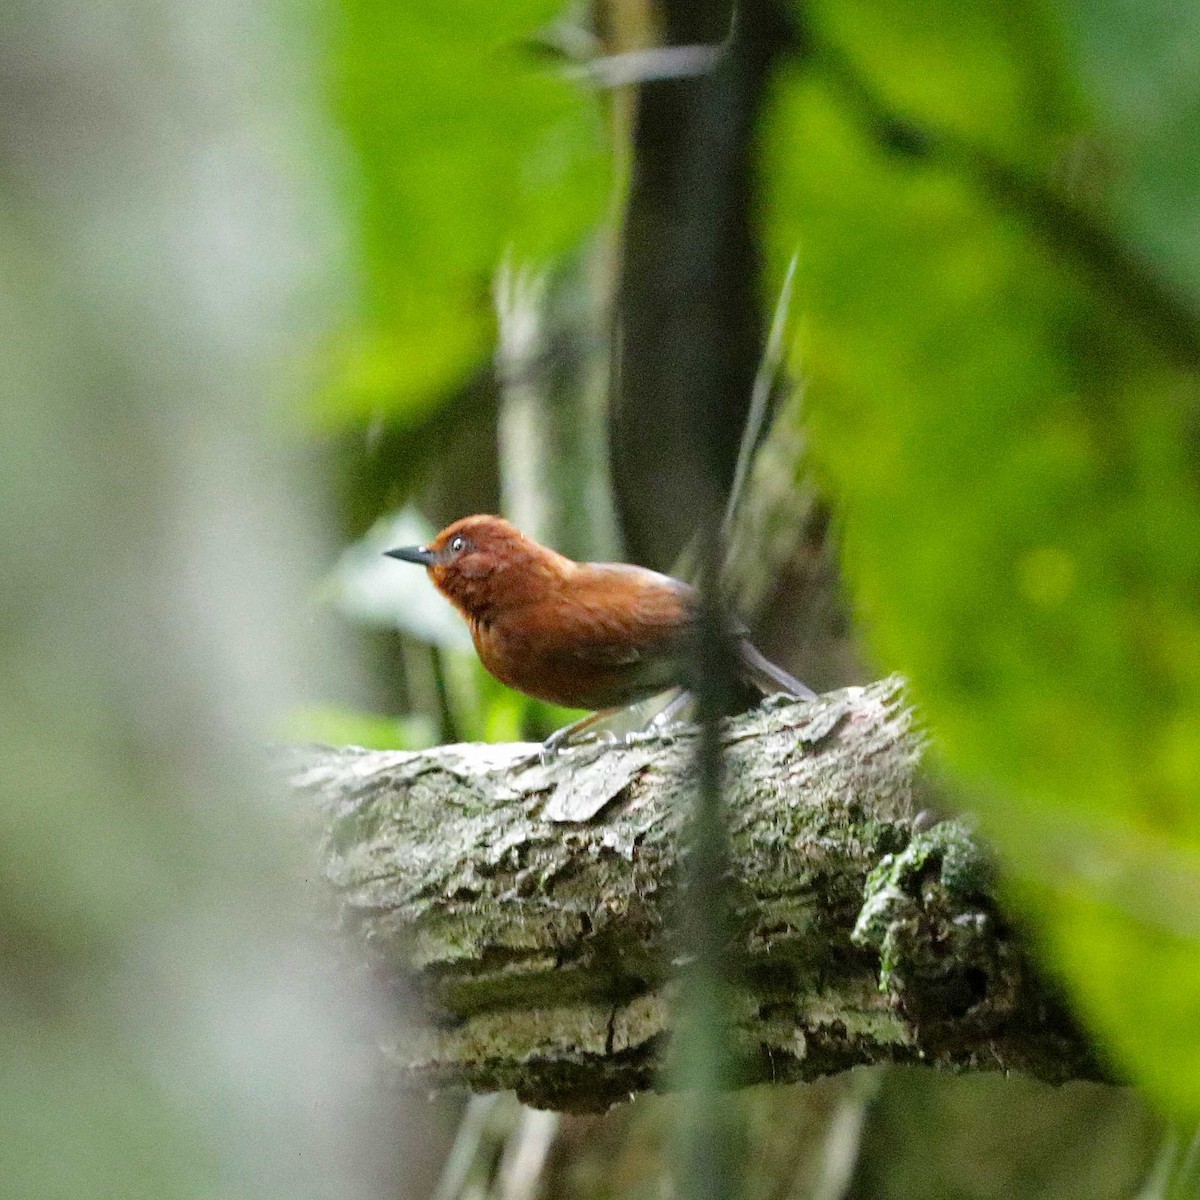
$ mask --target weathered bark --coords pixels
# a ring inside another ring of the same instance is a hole
[[[422,1086],[464,1084],[479,1091],[513,1087],[531,1105],[579,1110],[601,1107],[656,1082],[671,1026],[675,969],[673,883],[686,850],[680,842],[696,733],[688,729],[671,736],[647,736],[625,746],[582,746],[544,767],[525,746],[449,746],[422,753],[300,750],[293,783],[320,801],[328,821],[323,863],[343,923],[373,971],[402,987],[408,1002],[386,1038],[386,1054],[403,1081]],[[921,1061],[942,1067],[1016,1069],[1054,1081],[1102,1074],[1086,1041],[1034,973],[992,899],[987,863],[961,825],[947,822],[914,834],[913,813],[922,743],[894,679],[805,702],[774,703],[729,722],[725,737],[737,936],[730,950],[738,983],[730,1031],[744,1052],[744,1081],[807,1079],[864,1063]]]

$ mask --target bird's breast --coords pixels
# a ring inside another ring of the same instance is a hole
[[[472,620],[471,631],[478,656],[487,670],[504,684],[533,697],[562,706],[585,708],[592,707],[588,685],[591,681],[581,679],[579,673],[552,651],[546,639],[539,636],[537,628],[512,620]]]

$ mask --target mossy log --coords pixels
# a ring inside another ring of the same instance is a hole
[[[418,753],[297,749],[291,779],[326,820],[322,867],[356,958],[397,991],[395,1018],[383,1039],[386,1059],[403,1083],[428,1088],[514,1089],[532,1105],[570,1110],[597,1109],[658,1082],[671,1027],[681,950],[675,940],[674,885],[684,856],[696,731],[685,727],[624,744],[579,746],[545,766],[523,745],[455,745]],[[995,902],[988,863],[963,825],[915,821],[923,744],[895,679],[832,693],[813,703],[778,700],[726,723],[727,807],[732,860],[729,884],[738,933],[729,950],[739,984],[730,1020],[746,1082],[799,1080],[877,1062],[923,1062],[941,1068],[1019,1070],[1048,1081],[1102,1077],[1095,1055],[1056,997],[1037,975]]]

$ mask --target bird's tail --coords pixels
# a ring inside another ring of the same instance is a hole
[[[816,699],[816,692],[768,659],[744,636],[738,639],[739,663],[743,680],[761,691],[763,695],[784,692],[803,699]]]

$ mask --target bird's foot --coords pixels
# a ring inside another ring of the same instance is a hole
[[[668,731],[680,722],[676,719],[691,699],[689,692],[681,692],[659,713],[653,718],[647,730],[630,733],[622,737],[608,729],[596,730],[591,727],[616,713],[615,709],[601,710],[553,732],[535,751],[513,765],[520,769],[537,763],[544,767],[551,765],[565,749],[586,744],[594,748],[605,749],[621,745],[633,745],[670,736]]]
[[[546,738],[542,744],[538,753],[538,757],[542,766],[548,766],[556,758],[563,747],[569,742],[572,727],[568,726],[555,731]]]
[[[512,765],[513,769],[522,770],[535,766],[549,767],[556,761],[566,744],[566,739],[556,739],[553,735],[539,745],[534,750],[515,761]]]
[[[786,692],[778,692],[763,697],[759,703],[759,708],[770,711],[788,707],[802,701],[809,701],[818,697],[799,696]]]
[[[690,691],[682,688],[649,722],[649,731],[657,734],[661,734],[672,727],[685,723],[684,715],[694,699]]]
[[[626,748],[647,745],[659,745],[670,744],[674,739],[674,726],[664,726],[657,728],[652,726],[645,729],[631,731],[625,734],[620,743]]]
[[[549,766],[565,748],[584,744],[613,745],[620,744],[617,736],[610,730],[593,731],[589,727],[609,713],[603,712],[591,715],[555,731],[543,742],[536,756],[543,766]]]

